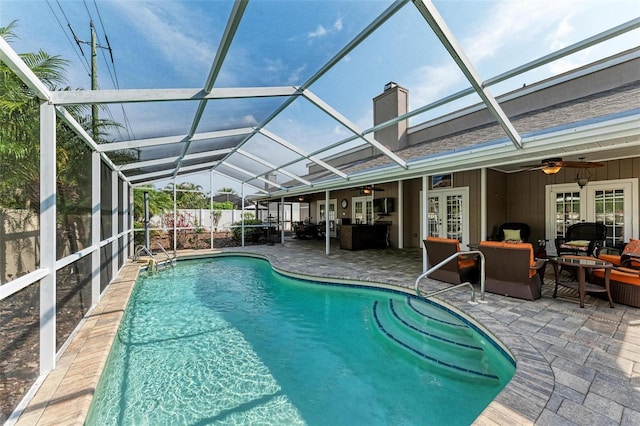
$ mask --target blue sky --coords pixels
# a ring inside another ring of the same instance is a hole
[[[0,0],[0,26],[17,19],[17,40],[10,43],[18,53],[41,49],[69,60],[68,78],[71,88],[87,88],[91,85],[87,66],[89,47],[84,45],[85,60],[70,40],[69,23],[80,40],[89,41],[89,20],[93,18],[101,44],[105,45],[105,32],[113,49],[115,76],[107,54],[99,54],[100,88],[112,89],[116,75],[120,88],[197,88],[204,84],[232,6],[229,1]],[[391,1],[281,1],[255,0],[250,2],[215,87],[270,86],[297,85],[305,81],[389,5]],[[483,80],[614,26],[640,16],[640,2],[633,0],[548,0],[468,1],[433,1]],[[380,94],[388,81],[395,81],[410,91],[410,110],[470,86],[410,2],[311,88],[313,92],[363,129],[372,126],[372,98]],[[342,139],[350,132],[301,99],[295,102],[279,117],[267,126],[268,130],[309,151]],[[135,138],[186,134],[192,121],[196,103],[131,104],[124,107]],[[491,89],[497,95],[571,69],[637,45],[640,38],[637,30],[618,39],[573,55]],[[281,100],[223,101],[209,106],[199,129],[203,131],[258,125]],[[413,124],[446,112],[453,108],[476,103],[479,98],[471,96],[444,109],[414,119]],[[269,145],[258,137],[246,150],[263,154]],[[291,157],[287,151],[273,151],[271,161]],[[110,108],[115,119],[122,122],[121,107],[115,105]],[[199,183],[208,188],[208,176]],[[238,186],[229,182],[213,186]],[[301,164],[291,169],[300,173]]]

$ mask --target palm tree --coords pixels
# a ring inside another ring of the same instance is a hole
[[[40,208],[40,174],[39,170],[40,156],[39,101],[35,95],[4,63],[0,63],[0,215],[4,218],[6,209],[17,209],[38,215]],[[91,152],[75,133],[63,123],[59,121],[56,128],[57,194],[58,226],[59,232],[65,234],[71,252],[76,252],[78,248],[75,225],[70,217],[90,214],[91,204],[91,183],[90,162]],[[40,50],[36,53],[23,53],[19,55],[24,62],[43,83],[51,90],[71,90],[66,84],[65,71],[68,61]],[[79,106],[66,108],[86,130],[90,125],[90,106]],[[0,34],[5,40],[10,41],[16,38],[14,30],[16,25],[15,20],[5,27],[0,27]],[[101,131],[99,143],[106,141],[106,130],[120,124],[105,120],[100,120]]]

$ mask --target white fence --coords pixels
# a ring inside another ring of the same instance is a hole
[[[183,224],[191,228],[203,228],[208,230],[212,229],[216,232],[231,231],[232,224],[236,222],[240,222],[242,218],[242,210],[215,210],[211,211],[208,209],[178,209],[177,216],[183,216]],[[284,226],[284,230],[292,230],[291,222],[301,221],[300,214],[300,210],[295,202],[292,209],[285,209]],[[173,215],[169,214],[164,216],[155,216],[150,219],[150,227],[166,229],[172,227],[170,222],[168,225],[164,219],[168,217],[172,223]],[[272,218],[272,222],[275,227],[278,216],[277,209],[273,208],[269,210],[259,210],[257,218],[266,223],[270,215]],[[254,219],[256,215],[255,209],[249,209],[244,211],[245,215],[250,213]],[[280,222],[284,222],[281,217]]]

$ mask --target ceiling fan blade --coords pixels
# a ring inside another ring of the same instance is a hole
[[[590,168],[603,167],[604,165],[605,164],[595,162],[579,161],[563,161],[559,163],[562,167],[573,168]]]
[[[361,187],[361,190],[376,191],[384,191],[384,188],[373,186],[375,185],[369,185]]]

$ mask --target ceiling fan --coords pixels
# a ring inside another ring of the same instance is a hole
[[[580,161],[563,161],[562,158],[551,158],[542,160],[540,164],[524,166],[527,170],[542,170],[543,173],[549,175],[558,173],[563,168],[571,168],[584,169],[595,168],[605,166],[601,163],[584,161],[584,157],[580,157]]]
[[[384,189],[380,187],[377,187],[373,185],[368,185],[360,187],[360,193],[363,194],[367,195],[370,194],[375,191],[377,192],[380,191],[384,191]]]

